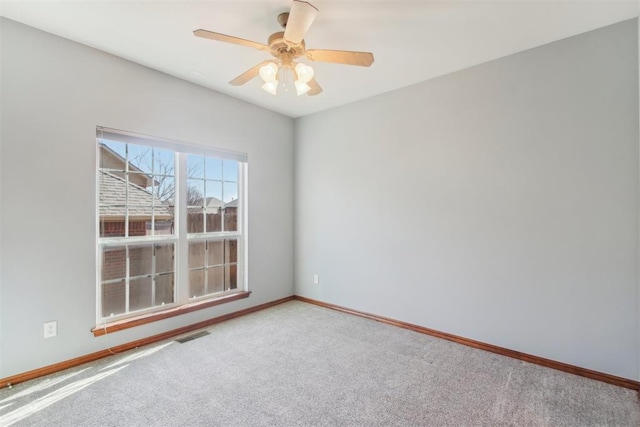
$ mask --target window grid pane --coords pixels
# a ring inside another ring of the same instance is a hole
[[[100,151],[99,172],[99,187],[100,237],[133,237],[174,234],[173,220],[175,205],[175,153],[151,147],[106,140],[102,140],[99,144]]]
[[[104,247],[102,253],[102,277],[101,288],[102,310],[101,317],[108,317],[146,309],[167,304],[174,303],[175,244],[171,243],[135,245],[126,245],[119,247]]]
[[[188,155],[188,193],[187,202],[190,210],[188,220],[188,233],[210,233],[234,231],[238,230],[237,217],[239,189],[239,169],[238,162],[234,160],[223,160],[218,158]],[[201,207],[203,217],[199,217],[200,211]]]
[[[195,298],[206,295],[237,289],[237,246],[238,240],[234,239],[211,240],[191,242],[189,246],[189,262],[190,272],[189,276],[190,294],[191,298]]]

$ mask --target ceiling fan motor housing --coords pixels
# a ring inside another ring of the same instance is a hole
[[[305,44],[303,39],[299,44],[292,45],[284,40],[284,32],[278,32],[271,35],[268,40],[268,44],[270,51],[273,56],[286,62],[285,57],[292,59],[304,55],[305,51]]]

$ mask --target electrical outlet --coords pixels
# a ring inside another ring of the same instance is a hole
[[[319,283],[319,275],[317,274],[316,273],[313,277],[313,283],[316,285],[320,284]]]
[[[44,323],[44,338],[48,338],[57,336],[57,321],[52,321]]]

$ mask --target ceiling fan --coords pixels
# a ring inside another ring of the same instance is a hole
[[[321,93],[322,89],[315,79],[313,68],[301,62],[296,62],[297,59],[303,57],[309,60],[368,67],[374,62],[373,53],[366,52],[314,49],[307,50],[303,39],[318,13],[318,9],[306,1],[294,0],[290,12],[278,15],[277,20],[285,31],[271,34],[266,45],[261,43],[210,31],[202,29],[198,29],[193,32],[195,36],[250,47],[269,52],[274,56],[276,60],[267,60],[260,63],[228,82],[232,85],[242,85],[259,75],[265,83],[261,87],[269,93],[276,95],[278,84],[278,74],[284,74],[288,69],[293,75],[297,96],[305,94],[312,96]]]

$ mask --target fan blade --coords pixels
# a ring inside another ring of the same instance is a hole
[[[368,52],[342,51],[332,50],[312,49],[306,51],[306,57],[313,61],[327,62],[369,67],[374,61],[374,57],[372,53]]]
[[[246,83],[258,75],[261,67],[272,61],[267,60],[260,63],[248,70],[229,82],[231,85],[238,86],[242,85]]]
[[[312,96],[320,94],[323,90],[320,85],[319,85],[315,79],[312,79],[307,83],[311,88],[307,93],[308,96]]]
[[[199,29],[192,32],[195,36],[219,41],[251,47],[256,49],[269,51],[269,47],[263,44],[256,42],[236,37],[225,35],[226,34],[217,33],[202,29]]]
[[[296,45],[302,41],[306,33],[313,22],[319,10],[309,3],[304,1],[294,0],[289,14],[283,38],[287,42]]]

